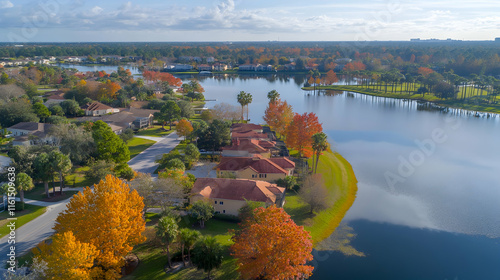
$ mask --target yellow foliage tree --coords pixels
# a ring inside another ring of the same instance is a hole
[[[79,242],[75,237],[71,231],[62,233],[54,235],[50,245],[44,242],[40,244],[37,248],[33,249],[34,258],[45,263],[44,271],[45,279],[85,280],[88,279],[92,279],[91,269],[94,264],[94,258],[98,253],[94,245]]]
[[[109,174],[105,179],[94,185],[93,191],[88,187],[74,196],[68,204],[67,209],[57,217],[54,229],[58,232],[72,231],[78,241],[94,245],[99,252],[95,259],[97,278],[112,279],[119,279],[121,267],[125,264],[124,257],[132,250],[133,246],[146,241],[141,233],[145,230],[145,223],[142,213],[144,206],[143,199],[135,190],[131,191],[127,183]]]

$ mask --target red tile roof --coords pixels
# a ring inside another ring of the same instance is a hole
[[[198,178],[195,183],[191,191],[191,195],[200,195],[206,198],[216,199],[245,200],[277,203],[275,202],[281,197],[285,190],[284,188],[279,187],[275,184],[263,181],[240,179],[212,178]]]
[[[260,141],[256,139],[233,139],[233,143],[232,146],[227,147],[223,147],[222,150],[242,150],[247,151],[250,153],[261,153],[268,152],[270,147],[268,142],[271,142],[269,141]],[[265,144],[263,145],[267,147],[264,147],[260,144]]]
[[[231,126],[232,133],[233,132],[239,132],[253,130],[261,130],[264,128],[260,125],[249,123],[236,123]]]
[[[55,94],[48,96],[47,99],[50,100],[65,100],[65,98],[60,95],[56,94]]]
[[[288,175],[287,169],[294,168],[295,164],[291,161],[285,158],[280,158],[280,160],[277,160],[258,157],[222,157],[220,163],[217,167],[218,170],[225,171],[235,171],[250,168],[258,173],[282,173]]]
[[[245,138],[264,139],[269,139],[269,136],[265,133],[260,133],[253,130],[249,130],[247,131],[233,131],[231,135],[232,138]]]

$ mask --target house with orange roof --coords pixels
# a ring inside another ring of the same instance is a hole
[[[287,176],[293,175],[295,163],[286,157],[281,157],[263,158],[258,155],[251,157],[222,157],[220,162],[216,168],[218,178],[256,179],[271,182],[279,179],[283,179]]]
[[[260,125],[249,123],[234,123],[236,124],[232,124],[231,129],[232,132],[238,132],[253,131],[258,133],[262,133],[263,131],[263,127]]]
[[[265,206],[276,205],[282,207],[285,201],[285,189],[269,182],[253,180],[239,179],[213,178],[198,178],[195,183],[191,191],[190,202],[193,203],[199,200],[208,200],[214,206],[216,213],[232,215],[238,215],[238,210],[246,204],[246,201],[251,201],[262,202]]]
[[[252,157],[256,154],[260,155],[263,158],[271,158],[271,149],[275,147],[276,143],[272,141],[267,141],[256,139],[233,139],[233,142],[231,146],[223,147],[222,150],[222,157]]]

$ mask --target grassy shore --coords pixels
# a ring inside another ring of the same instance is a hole
[[[360,85],[332,85],[330,86],[317,86],[315,90],[349,91],[364,94],[375,96],[402,99],[418,100],[432,102],[442,106],[467,110],[491,113],[496,113],[500,114],[500,104],[491,104],[486,102],[486,91],[481,90],[481,97],[477,96],[470,96],[471,90],[466,93],[463,87],[459,91],[458,96],[466,95],[466,100],[447,100],[437,97],[431,93],[424,94],[426,95],[409,93],[401,88],[396,88],[394,93],[390,88],[387,93],[383,90],[379,90]],[[303,90],[313,91],[314,87],[302,87]],[[496,98],[499,100],[500,96]]]
[[[355,200],[357,191],[357,180],[350,164],[340,154],[327,151],[320,158],[318,166],[318,173],[323,174],[324,182],[329,194],[329,199],[334,202],[330,207],[314,214],[310,214],[308,205],[301,202],[299,198],[295,193],[291,192],[287,193],[286,203],[284,208],[291,216],[297,224],[304,226],[306,230],[310,231],[314,245],[329,237],[335,230]]]

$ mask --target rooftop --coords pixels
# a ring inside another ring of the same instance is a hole
[[[248,168],[252,169],[258,173],[283,173],[288,175],[288,171],[286,169],[295,168],[295,163],[290,160],[286,158],[263,158],[259,156],[253,157],[222,157],[220,163],[217,167],[218,170],[227,171],[233,171],[242,170]]]

